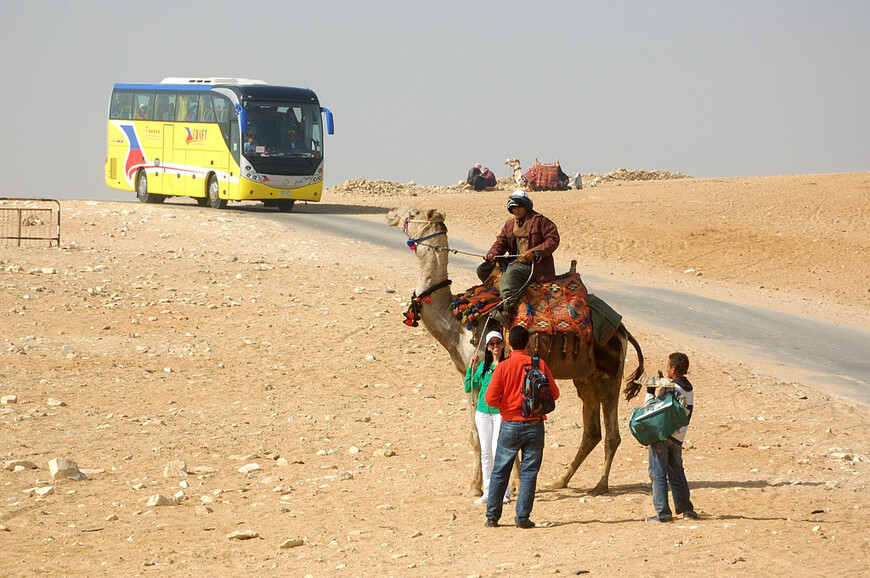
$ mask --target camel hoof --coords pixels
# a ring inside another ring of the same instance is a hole
[[[597,496],[609,493],[609,487],[605,484],[600,484],[595,487],[588,492],[592,495]]]
[[[563,479],[557,479],[549,484],[547,487],[550,489],[563,489],[567,488],[567,481]]]

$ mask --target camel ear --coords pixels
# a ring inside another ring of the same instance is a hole
[[[426,216],[426,220],[433,221],[439,221],[443,222],[445,217],[444,214],[436,209],[428,209]]]

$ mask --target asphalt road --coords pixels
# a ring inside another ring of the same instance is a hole
[[[668,289],[640,286],[584,274],[584,280],[589,290],[605,300],[628,320],[634,318],[647,325],[665,328],[711,344],[718,349],[729,348],[743,363],[762,362],[770,374],[783,378],[814,382],[830,389],[832,393],[870,405],[870,332],[858,330],[764,308],[735,304]],[[359,212],[383,214],[381,210],[338,205],[298,205],[293,213],[279,214],[273,210],[241,209],[249,214],[254,213],[275,219],[300,232],[307,230],[366,242],[384,248],[408,253],[404,236],[381,221],[358,217]],[[458,268],[473,272],[479,262],[477,258],[451,254],[451,270],[455,275]],[[450,248],[480,254],[487,250],[451,237]],[[567,269],[567,265],[557,263],[557,269]],[[412,258],[409,254],[409,266],[414,266]]]

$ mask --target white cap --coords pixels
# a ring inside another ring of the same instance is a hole
[[[485,340],[485,344],[488,345],[491,339],[496,338],[500,340],[504,341],[502,334],[498,331],[494,330],[486,334]]]

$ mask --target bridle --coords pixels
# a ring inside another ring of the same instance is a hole
[[[419,236],[435,223],[443,223],[443,221],[417,220],[413,220],[408,217],[403,220],[402,230],[408,238],[407,244],[410,250],[416,251],[418,244],[435,249],[438,251],[445,250],[449,250],[449,247],[443,247],[426,244],[420,242],[442,235],[446,235],[446,231],[437,231],[431,234],[414,238],[413,238],[408,229],[409,223],[427,223],[418,233]]]

